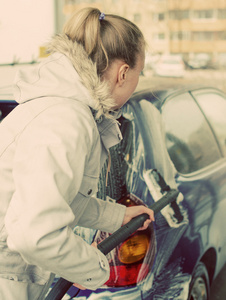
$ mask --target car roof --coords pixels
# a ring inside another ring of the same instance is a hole
[[[188,92],[192,92],[198,90],[213,90],[222,92],[220,89],[213,87],[205,85],[201,85],[193,84],[191,85],[185,85],[165,87],[161,87],[149,88],[141,90],[138,91],[133,94],[130,100],[133,101],[138,101],[142,99],[145,99],[155,104],[159,109],[165,100],[167,98],[170,96],[175,96],[178,94]]]

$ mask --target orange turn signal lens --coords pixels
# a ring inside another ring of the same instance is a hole
[[[133,236],[123,243],[120,247],[118,253],[118,257],[121,263],[127,264],[131,264],[139,261],[144,258],[148,250],[149,246],[149,238],[145,233],[141,234],[140,233]]]

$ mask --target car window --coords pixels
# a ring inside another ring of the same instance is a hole
[[[190,94],[184,93],[169,100],[163,105],[162,110],[163,120],[165,124],[166,136],[166,143],[169,154],[178,172],[186,174],[196,171],[209,165],[215,162],[221,158],[221,155],[214,136],[204,116],[196,103]]]
[[[195,96],[197,101],[207,117],[208,120],[213,128],[219,142],[219,145],[224,156],[226,156],[226,99],[220,94],[212,92],[206,93],[202,93],[198,92],[200,93],[195,93]]]
[[[4,102],[1,103],[0,101],[0,122],[15,108],[16,104]]]

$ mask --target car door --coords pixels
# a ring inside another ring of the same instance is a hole
[[[209,89],[202,90],[198,90],[191,93],[204,114],[209,125],[214,135],[222,156],[222,164],[225,164],[226,156],[226,117],[225,119],[226,113],[226,95],[219,90]],[[223,212],[225,209],[225,198],[226,198],[225,194],[225,190],[220,187],[218,188],[219,199],[222,203],[219,205],[223,207],[222,208],[217,216],[217,222],[221,223],[219,225],[222,229],[225,224],[222,224],[221,220],[224,219]],[[222,258],[223,261],[226,261],[226,239],[224,235],[223,243],[223,247],[220,251],[224,254]],[[221,185],[222,186],[225,182],[223,181]],[[220,230],[223,232],[225,230]]]
[[[218,134],[211,125],[214,121],[214,117],[219,120],[218,116],[223,107],[210,95],[208,90],[195,90],[197,91],[177,94],[167,98],[162,107],[162,115],[165,126],[166,136],[166,145],[170,156],[178,172],[177,180],[181,191],[184,195],[186,205],[188,209],[191,230],[189,239],[193,240],[193,249],[189,253],[191,261],[195,255],[202,257],[208,249],[212,247],[216,250],[217,262],[216,269],[219,269],[225,261],[225,243],[226,237],[225,230],[222,230],[226,225],[224,214],[226,207],[225,194],[226,196],[226,177],[225,179],[226,166],[224,154],[224,139],[225,129],[222,134],[221,126],[225,126],[225,118],[221,118],[223,125],[214,127],[218,128]],[[207,105],[204,101],[208,96],[208,111]],[[186,268],[191,268],[191,264]],[[195,238],[197,242],[194,243]],[[204,112],[205,107],[206,115]]]

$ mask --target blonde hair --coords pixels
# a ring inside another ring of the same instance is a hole
[[[105,15],[104,19],[99,19],[101,13],[99,9],[93,8],[85,8],[74,13],[64,26],[64,33],[74,42],[82,44],[88,55],[96,65],[98,75],[102,76],[104,72],[115,59],[121,59],[132,68],[136,66],[137,57],[143,50],[145,45],[145,41],[142,33],[136,25],[128,20],[122,17],[110,14]]]

